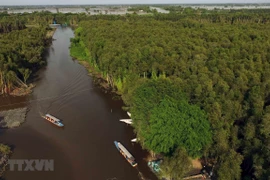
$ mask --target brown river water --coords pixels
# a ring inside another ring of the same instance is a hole
[[[105,93],[94,84],[93,80],[88,74],[87,70],[77,62],[72,60],[69,54],[70,38],[74,36],[72,29],[59,27],[54,34],[54,40],[49,50],[47,58],[48,65],[37,73],[38,77],[35,82],[36,86],[33,93],[28,97],[14,98],[8,97],[0,99],[0,107],[9,107],[5,104],[13,104],[12,107],[29,106],[29,112],[27,113],[26,122],[16,129],[0,130],[0,142],[8,143],[14,147],[14,152],[11,159],[54,159],[54,171],[7,171],[5,174],[5,180],[73,180],[140,180],[139,174],[143,174],[144,178],[150,180],[155,180],[157,179],[147,166],[146,158],[148,153],[143,150],[139,144],[133,144],[129,141],[134,138],[133,130],[130,126],[118,121],[122,118],[128,118],[127,114],[122,109],[123,103],[119,100],[113,100],[113,96]],[[117,150],[114,144],[115,140],[120,141],[134,156],[138,164],[137,168],[132,167]],[[61,129],[41,118],[41,114],[49,113],[57,117],[62,120],[65,127]],[[27,99],[29,103],[20,103],[26,101]]]

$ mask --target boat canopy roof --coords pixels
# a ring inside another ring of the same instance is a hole
[[[121,150],[127,155],[127,157],[133,160],[134,160],[134,158],[123,145],[119,142],[118,141],[118,145]]]
[[[59,119],[49,114],[44,115],[50,118],[55,120],[56,121],[61,121]]]
[[[130,121],[131,123],[132,119],[120,119],[120,121],[128,121],[126,122]]]

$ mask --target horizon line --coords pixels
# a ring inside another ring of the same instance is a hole
[[[120,6],[118,5],[228,5],[228,4],[232,5],[237,4],[237,5],[241,4],[245,5],[246,4],[270,4],[269,2],[265,2],[247,3],[242,3],[238,2],[234,3],[221,3],[217,2],[219,3],[154,3],[148,4],[136,3],[122,4],[118,3],[110,4],[31,4],[25,5],[21,4],[15,5],[0,5],[0,7],[3,6],[65,6],[63,5],[69,6],[73,6],[90,5],[98,5],[103,6],[116,5]]]

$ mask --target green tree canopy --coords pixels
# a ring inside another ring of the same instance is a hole
[[[186,151],[182,149],[178,148],[174,153],[172,157],[165,157],[160,167],[161,169],[161,171],[159,175],[161,177],[165,177],[169,179],[170,180],[178,180],[183,179],[183,178],[189,170],[191,170],[192,167],[191,162]]]
[[[155,80],[147,81],[136,89],[133,95],[132,108],[131,112],[134,114],[133,118],[135,122],[135,126],[140,126],[142,123],[143,127],[139,132],[139,136],[142,136],[145,147],[158,153],[171,153],[178,147],[185,148],[190,156],[195,157],[201,156],[203,148],[211,142],[211,133],[209,121],[207,119],[206,113],[197,106],[189,104],[185,95],[180,89],[167,79],[159,79]]]

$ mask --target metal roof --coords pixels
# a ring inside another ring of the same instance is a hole
[[[59,119],[49,114],[44,115],[50,118],[55,120],[56,121],[61,121]]]
[[[134,158],[123,145],[119,142],[118,141],[118,145],[121,150],[126,154],[128,158],[133,159],[134,159]]]

